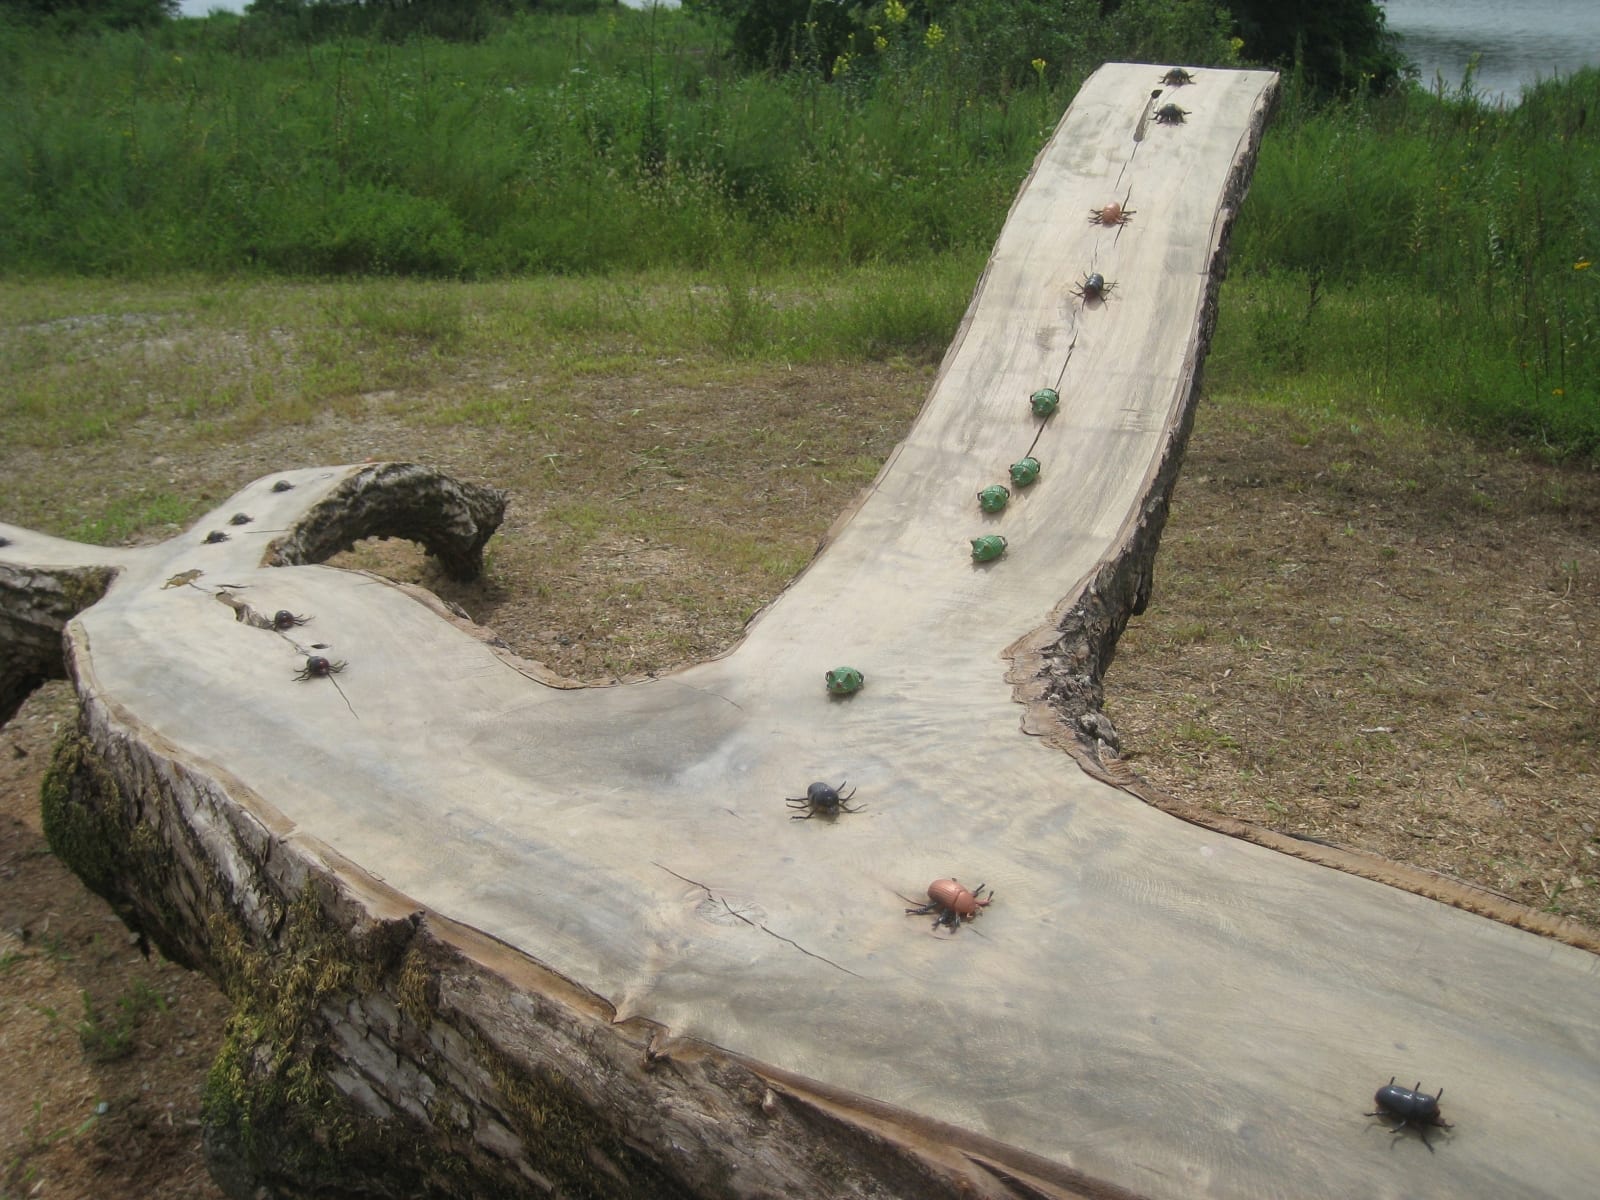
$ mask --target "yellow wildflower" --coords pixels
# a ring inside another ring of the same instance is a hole
[[[1574,270],[1584,270],[1589,268],[1592,264],[1591,260],[1584,259],[1574,264]]]
[[[885,16],[890,23],[898,25],[904,23],[908,16],[908,11],[901,0],[886,0],[885,9]]]
[[[874,38],[873,45],[876,52],[881,53],[887,49],[888,45],[887,39],[880,35]]]
[[[945,39],[946,33],[938,23],[930,23],[926,31],[924,39],[926,47],[933,50]]]

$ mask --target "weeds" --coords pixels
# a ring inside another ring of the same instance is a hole
[[[104,1013],[97,1007],[88,991],[82,993],[84,1016],[76,1028],[84,1052],[91,1061],[102,1063],[117,1061],[131,1055],[134,1049],[134,1034],[152,1012],[166,1012],[166,1000],[147,984],[140,980],[118,999],[111,1014]]]
[[[1235,260],[1242,268],[1224,296],[1214,369],[1230,384],[1265,394],[1282,390],[1286,376],[1361,394],[1376,409],[1462,424],[1489,438],[1528,440],[1561,455],[1593,456],[1600,448],[1600,281],[1591,268],[1600,234],[1600,177],[1596,173],[1596,133],[1582,118],[1600,103],[1600,70],[1589,70],[1530,89],[1518,108],[1484,105],[1466,91],[1426,93],[1416,88],[1373,100],[1312,107],[1292,96],[1264,142],[1250,199],[1236,229]]]

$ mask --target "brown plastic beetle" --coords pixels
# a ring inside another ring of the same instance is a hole
[[[1091,209],[1089,219],[1090,223],[1106,226],[1118,226],[1128,223],[1136,211],[1124,207],[1122,202],[1113,200],[1098,208]]]
[[[924,915],[937,910],[939,915],[934,923],[934,930],[945,924],[955,932],[963,920],[970,921],[994,901],[992,889],[988,898],[982,897],[987,885],[980,884],[975,890],[969,890],[954,879],[937,879],[926,888],[930,903],[919,907],[905,909],[907,915]]]

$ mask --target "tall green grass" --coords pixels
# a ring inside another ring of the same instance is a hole
[[[480,45],[344,39],[295,47],[254,44],[248,21],[183,22],[160,35],[110,34],[64,41],[11,29],[0,38],[0,267],[12,272],[158,273],[178,270],[471,275],[632,270],[736,260],[763,266],[822,266],[915,260],[940,250],[989,244],[1022,175],[1064,101],[1038,90],[973,103],[938,86],[935,63],[886,78],[868,94],[809,78],[731,77],[720,72],[711,33],[682,14],[620,11],[603,18],[525,16]]]
[[[622,10],[594,16],[523,15],[476,45],[347,37],[297,41],[281,28],[228,17],[172,23],[156,33],[56,38],[0,24],[0,270],[9,276],[338,275],[492,279],[541,275],[668,279],[695,272],[721,297],[693,319],[696,331],[719,327],[732,354],[749,354],[779,325],[785,353],[922,354],[953,330],[966,294],[948,281],[981,263],[1035,154],[1083,77],[1117,46],[1052,42],[1068,60],[978,80],[982,30],[954,30],[942,41],[898,30],[881,50],[826,80],[814,72],[738,74],[727,65],[723,30],[680,12]],[[1213,386],[1412,413],[1581,455],[1600,454],[1600,266],[1600,119],[1600,70],[1541,85],[1515,109],[1483,105],[1466,90],[1317,103],[1289,80],[1238,223],[1212,368]],[[816,277],[836,297],[810,350],[763,281]],[[1159,58],[1200,34],[1156,29],[1123,49]]]
[[[1224,298],[1212,380],[1230,388],[1303,393],[1335,379],[1359,403],[1449,421],[1487,435],[1531,439],[1562,453],[1594,454],[1600,446],[1600,124],[1585,119],[1600,108],[1600,69],[1539,85],[1516,107],[1486,105],[1467,92],[1431,93],[1415,88],[1379,99],[1313,107],[1291,94],[1264,142],[1250,194],[1233,236],[1236,272]]]

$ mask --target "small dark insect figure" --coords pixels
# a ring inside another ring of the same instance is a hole
[[[11,544],[10,539],[0,536],[0,548],[3,548]]]
[[[300,616],[288,610],[277,610],[272,617],[272,627],[276,630],[282,632],[307,624],[310,618]]]
[[[976,890],[968,890],[953,879],[939,879],[928,885],[929,904],[906,909],[906,915],[925,915],[936,910],[939,914],[933,926],[935,930],[947,925],[953,932],[958,931],[962,922],[974,919],[982,909],[990,905],[995,897],[992,890],[987,898],[982,897],[987,885],[980,884]]]
[[[1194,76],[1184,68],[1174,67],[1166,72],[1161,78],[1161,82],[1170,87],[1184,86],[1195,82]]]
[[[1397,1137],[1407,1127],[1415,1128],[1432,1154],[1433,1148],[1428,1140],[1428,1128],[1433,1127],[1449,1129],[1452,1125],[1441,1118],[1439,1104],[1443,1089],[1432,1095],[1422,1092],[1419,1080],[1412,1090],[1397,1086],[1391,1076],[1391,1081],[1376,1092],[1374,1099],[1376,1110],[1364,1115],[1389,1118],[1397,1123],[1391,1127]]]
[[[229,541],[229,536],[226,532],[219,530],[213,530],[203,540],[203,544],[210,545],[223,543]]]
[[[311,656],[306,659],[305,667],[295,676],[297,681],[307,681],[317,678],[331,677],[343,671],[348,664],[343,661],[336,662],[322,656]]]
[[[343,661],[334,661],[322,656],[311,656],[306,659],[304,668],[294,676],[297,681],[308,681],[320,678],[327,678],[333,684],[353,716],[358,716],[334,676],[346,669],[347,663]]]
[[[862,811],[865,806],[854,808],[848,806],[847,801],[854,796],[856,788],[847,795],[841,794],[847,780],[843,782],[836,788],[824,782],[815,782],[809,785],[806,796],[802,798],[786,798],[786,803],[789,807],[807,810],[790,817],[795,820],[808,819],[820,815],[831,818],[837,816],[840,812],[851,813]]]
[[[293,489],[294,485],[288,481],[279,479],[273,486],[271,490],[276,493],[282,493]]]
[[[1115,288],[1115,284],[1107,281],[1100,272],[1092,272],[1078,285],[1072,289],[1072,293],[1086,301],[1103,302],[1107,295]]]
[[[1155,114],[1156,122],[1162,124],[1178,124],[1185,123],[1185,119],[1190,110],[1185,110],[1173,103],[1169,103],[1160,107]]]
[[[242,526],[251,523],[254,517],[244,512],[240,512],[233,515],[229,520],[229,524],[236,526]]]

